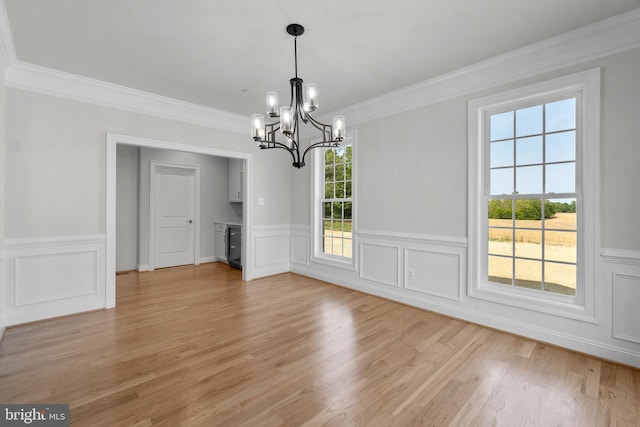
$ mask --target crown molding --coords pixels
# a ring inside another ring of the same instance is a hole
[[[199,125],[236,132],[246,133],[249,126],[249,118],[236,114],[142,91],[39,66],[16,61],[9,67],[6,73],[7,86],[100,105]]]
[[[12,35],[4,1],[0,0],[0,81],[6,86],[114,108],[144,114],[235,132],[246,133],[249,126],[249,118],[244,116],[167,97],[48,68],[27,63],[17,60]]]
[[[387,93],[341,109],[339,113],[348,117],[349,126],[380,118],[493,87],[506,83],[530,77],[640,47],[640,7],[633,10],[521,48],[491,58],[434,78]],[[339,112],[333,112],[320,117],[326,121]]]
[[[346,115],[351,125],[384,117],[525,78],[640,47],[640,7],[629,12],[609,18],[457,70],[341,109],[340,113]],[[22,62],[17,60],[4,2],[0,0],[0,71],[7,86],[120,109],[145,114],[246,134],[249,125],[248,117],[84,77]],[[322,116],[320,120],[329,121],[334,112]]]

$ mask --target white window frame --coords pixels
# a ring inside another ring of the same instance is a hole
[[[600,100],[600,69],[593,69],[469,101],[468,105],[469,195],[468,283],[467,295],[471,297],[585,321],[595,323],[595,287],[599,272],[598,252],[600,247],[599,236],[599,166]],[[581,121],[577,132],[583,136],[577,142],[576,175],[576,192],[582,196],[578,207],[577,290],[575,297],[495,284],[487,280],[487,233],[488,221],[486,197],[489,192],[488,183],[488,144],[485,117],[490,112],[509,108],[518,109],[522,105],[538,100],[542,103],[547,99],[567,93],[570,97],[572,92],[581,94],[576,108],[581,109]]]
[[[346,133],[342,145],[350,144],[352,147],[352,258],[327,254],[323,253],[323,228],[322,203],[324,191],[323,180],[324,182],[324,168],[321,167],[324,156],[325,149],[317,149],[313,150],[312,158],[311,179],[312,194],[311,201],[311,216],[312,262],[323,264],[349,270],[355,270],[358,253],[357,234],[357,136],[357,130],[351,130]]]

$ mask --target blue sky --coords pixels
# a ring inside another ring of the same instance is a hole
[[[492,115],[490,119],[490,139],[491,195],[512,194],[515,190],[518,194],[565,193],[575,192],[576,129],[576,98],[570,98],[541,105]],[[542,161],[546,161],[547,165],[543,169]],[[547,133],[546,138],[542,136],[543,131]]]

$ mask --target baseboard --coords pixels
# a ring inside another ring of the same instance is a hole
[[[254,267],[253,272],[253,279],[271,276],[284,273],[291,271],[289,263],[284,263],[280,264],[276,264],[267,266]]]
[[[0,345],[2,342],[2,340],[4,336],[6,329],[6,327],[0,327]]]
[[[210,257],[201,257],[199,260],[199,264],[221,261],[214,256]],[[150,271],[149,265],[147,264],[141,264],[137,266],[136,270],[139,272],[146,272]]]
[[[33,310],[7,315],[6,320],[8,326],[18,325],[70,315],[104,309],[105,307],[104,301],[99,301],[97,302],[86,302],[75,304],[65,304],[61,303],[56,306],[43,308],[44,309]]]

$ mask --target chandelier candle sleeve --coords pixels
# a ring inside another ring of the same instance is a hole
[[[293,129],[293,109],[288,106],[280,107],[280,129],[283,134],[287,135],[292,133]]]
[[[265,133],[265,127],[264,116],[261,114],[252,114],[251,119],[251,134],[254,139],[264,139]]]
[[[341,141],[344,139],[345,135],[346,128],[345,123],[345,115],[337,115],[333,117],[333,126],[332,124],[333,132],[333,139],[337,141]]]
[[[314,82],[305,84],[305,89],[304,110],[308,112],[314,112],[318,107],[318,95],[317,86]]]
[[[267,112],[270,117],[277,117],[278,115],[278,96],[277,92],[270,91],[266,93]]]

